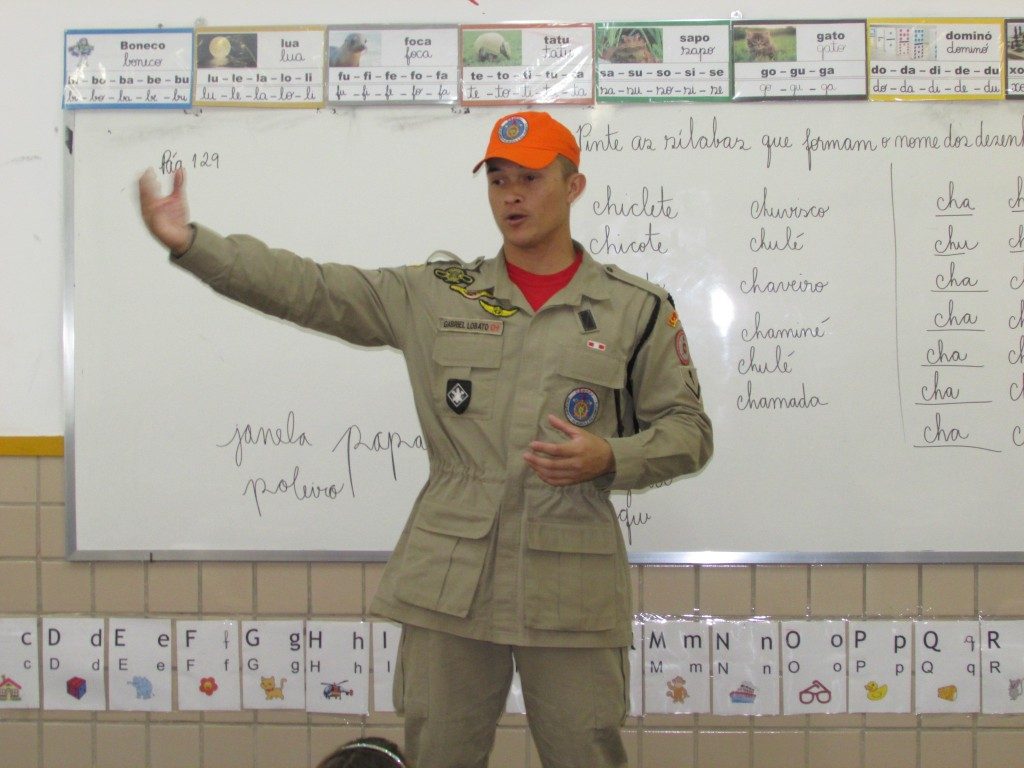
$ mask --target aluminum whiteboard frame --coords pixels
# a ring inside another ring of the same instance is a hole
[[[77,549],[75,505],[75,415],[74,235],[74,110],[64,113],[65,147],[63,170],[64,195],[65,289],[63,308],[63,354],[65,413],[65,475],[66,521],[65,541],[67,559],[75,562],[102,561],[299,562],[386,562],[392,553],[385,551],[294,550],[83,550]],[[1015,564],[1024,562],[1024,551],[859,551],[837,552],[787,551],[727,551],[705,550],[652,552],[629,554],[628,561],[634,565],[744,565],[833,564]]]

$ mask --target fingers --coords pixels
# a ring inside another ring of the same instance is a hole
[[[172,195],[179,195],[183,193],[185,184],[185,172],[184,168],[179,168],[175,170],[173,181]]]
[[[579,452],[578,446],[572,443],[549,443],[537,441],[532,441],[529,446],[532,451],[537,454],[543,454],[555,457],[569,457],[575,455]]]
[[[139,190],[141,205],[148,207],[161,198],[161,185],[154,170],[151,166],[139,177]],[[180,168],[175,170],[173,177],[173,186],[169,197],[179,196],[183,194],[185,183],[185,174],[184,169]]]
[[[579,465],[570,465],[563,461],[554,460],[527,453],[524,457],[524,461],[530,466],[541,480],[551,485],[560,486],[576,484],[582,480]]]
[[[559,431],[571,438],[574,437],[582,431],[573,425],[551,414],[547,417],[550,425]]]
[[[139,188],[140,202],[143,208],[148,207],[151,203],[159,194],[159,184],[156,178],[156,174],[152,168],[148,168],[139,178]]]

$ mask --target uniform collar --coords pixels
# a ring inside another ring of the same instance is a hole
[[[599,263],[577,242],[573,241],[575,247],[582,255],[582,261],[571,282],[548,301],[544,306],[569,305],[577,306],[583,303],[584,297],[597,301],[609,299],[610,295],[605,277],[605,267]],[[495,258],[484,260],[480,265],[478,285],[492,289],[495,298],[514,303],[524,309],[529,309],[529,305],[508,276],[503,248]]]

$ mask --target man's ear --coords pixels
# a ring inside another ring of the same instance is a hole
[[[569,203],[571,204],[583,194],[586,186],[586,176],[578,172],[572,175],[568,181],[569,189]]]

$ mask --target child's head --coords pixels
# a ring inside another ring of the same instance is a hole
[[[376,737],[366,737],[351,741],[343,745],[327,756],[318,764],[316,768],[409,768],[397,745],[387,739]]]

